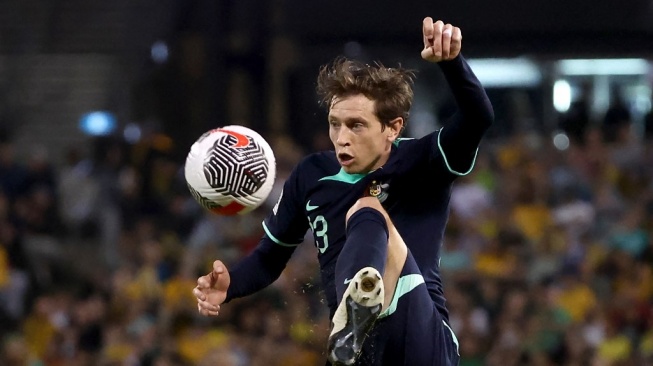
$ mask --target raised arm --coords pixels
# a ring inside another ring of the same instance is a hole
[[[442,70],[456,101],[458,110],[445,124],[438,137],[438,144],[450,171],[457,175],[463,175],[469,172],[472,168],[478,146],[483,136],[494,120],[494,111],[485,91],[477,78],[460,52],[462,44],[462,35],[460,29],[449,24],[445,24],[441,21],[434,22],[428,17],[423,20],[423,30],[424,48],[421,53],[422,58],[430,62],[437,62]]]

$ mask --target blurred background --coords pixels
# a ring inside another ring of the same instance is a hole
[[[257,295],[230,303],[216,320],[198,316],[192,292],[197,276],[208,272],[215,257],[231,264],[249,252],[263,234],[260,222],[272,206],[289,171],[305,153],[330,148],[324,111],[319,108],[314,90],[318,67],[338,55],[418,69],[415,102],[406,135],[416,138],[442,126],[455,107],[438,67],[420,61],[422,18],[427,15],[462,27],[463,51],[486,88],[496,111],[496,120],[483,143],[474,172],[457,183],[452,194],[452,212],[440,263],[453,326],[460,342],[461,365],[653,365],[653,115],[651,111],[653,79],[653,3],[649,0],[601,1],[564,0],[423,2],[255,0],[2,0],[0,7],[0,365],[323,365],[329,318],[320,286],[314,245],[308,236],[277,283]],[[211,216],[192,200],[183,180],[183,162],[190,145],[207,129],[237,123],[259,130],[274,147],[280,174],[269,203],[249,216],[233,218]]]

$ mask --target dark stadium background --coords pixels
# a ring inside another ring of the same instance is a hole
[[[186,0],[2,0],[0,6],[0,365],[323,365],[328,320],[320,291],[313,244],[307,239],[278,283],[258,295],[229,304],[221,318],[210,320],[197,316],[190,291],[197,275],[207,272],[214,257],[233,263],[249,251],[263,233],[259,223],[278,195],[278,186],[265,207],[242,219],[206,215],[191,199],[180,174],[186,152],[198,135],[215,126],[240,123],[258,130],[271,142],[278,157],[279,185],[303,153],[329,147],[324,112],[314,97],[314,80],[319,66],[340,55],[418,69],[417,97],[407,134],[416,137],[439,126],[452,110],[450,95],[437,68],[420,61],[421,21],[426,15],[452,23],[463,30],[463,53],[481,69],[497,118],[482,146],[475,173],[459,182],[453,198],[442,269],[454,327],[461,344],[462,365],[653,365],[653,119],[651,112],[653,77],[653,1],[645,0],[416,1]]]

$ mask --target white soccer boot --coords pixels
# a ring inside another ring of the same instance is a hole
[[[332,328],[328,343],[328,359],[334,365],[353,365],[360,354],[364,341],[381,312],[384,300],[384,285],[380,274],[374,267],[365,267],[356,273],[350,282],[336,311],[332,320]]]

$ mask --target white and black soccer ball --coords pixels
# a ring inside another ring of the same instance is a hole
[[[216,214],[227,215],[245,214],[255,209],[263,203],[271,192],[276,174],[275,158],[271,147],[261,135],[249,128],[237,125],[232,125],[211,130],[203,134],[192,146],[186,160],[185,167],[185,178],[191,193],[196,200],[205,208]]]

